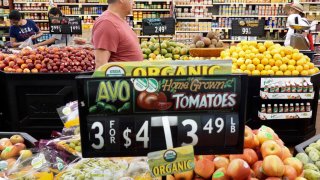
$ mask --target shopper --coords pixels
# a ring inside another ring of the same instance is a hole
[[[40,43],[34,45],[34,47],[38,47],[41,46],[54,44],[56,45],[61,44],[65,45],[67,41],[68,41],[72,38],[71,37],[70,35],[62,34],[53,34],[51,38],[47,40]],[[54,7],[50,9],[48,13],[49,19],[52,18],[58,18],[63,16],[62,12],[56,7]]]
[[[13,47],[17,47],[20,45],[26,40],[31,37],[33,41],[42,36],[43,33],[41,31],[37,26],[34,21],[27,19],[23,19],[21,14],[19,11],[15,10],[14,10],[10,12],[9,17],[11,25],[10,30],[10,38],[11,46]]]
[[[125,19],[127,15],[131,14],[133,4],[133,0],[108,0],[108,10],[103,13],[96,21],[93,28],[92,33],[92,42],[94,46],[95,50],[95,54],[96,68],[97,68],[109,62],[114,62],[118,61],[122,62],[129,61],[142,61],[143,59],[142,51],[141,51],[138,38],[134,32],[128,24]]]
[[[303,7],[301,4],[297,3],[293,3],[285,6],[284,10],[288,16],[287,20],[287,24],[288,32],[287,32],[285,41],[284,45],[286,46],[290,46],[290,41],[292,36],[295,32],[295,30],[289,25],[291,25],[310,26],[309,22],[304,18]],[[306,40],[308,41],[307,38]]]

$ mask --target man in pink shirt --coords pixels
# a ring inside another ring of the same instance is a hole
[[[92,42],[94,46],[95,50],[95,56],[96,68],[97,68],[109,62],[143,61],[143,56],[140,47],[138,38],[134,32],[128,24],[125,19],[127,15],[131,14],[133,4],[133,0],[108,0],[108,10],[103,13],[96,21],[93,28],[92,33]]]

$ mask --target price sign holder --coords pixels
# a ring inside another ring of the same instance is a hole
[[[79,107],[82,150],[83,157],[107,157],[146,156],[148,153],[174,147],[193,145],[195,154],[231,154],[242,153],[245,117],[247,85],[247,75],[216,75],[214,76],[187,76],[147,77],[114,77],[94,78],[87,76],[81,76],[77,77]]]
[[[234,36],[263,36],[265,32],[264,29],[265,24],[265,20],[261,19],[257,20],[233,20],[232,22],[232,26],[231,35]]]
[[[49,18],[49,30],[51,34],[71,34],[69,35],[76,34],[82,34],[82,22],[80,17],[61,17],[57,18]],[[67,44],[67,37],[66,39],[66,46]]]

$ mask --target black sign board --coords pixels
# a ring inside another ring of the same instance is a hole
[[[245,113],[246,85],[247,75],[218,75],[214,76],[189,77],[185,76],[167,77],[120,77],[94,78],[83,76],[77,77],[79,102],[82,151],[82,157],[145,156],[150,152],[167,149],[169,139],[174,148],[186,145],[193,145],[197,154],[229,154],[242,153],[243,148]],[[171,134],[166,133],[170,129]]]
[[[152,35],[169,34],[175,34],[175,20],[172,18],[147,18],[142,20],[142,26],[143,34],[146,35]]]
[[[265,24],[265,21],[263,20],[233,20],[232,23],[232,28],[231,35],[234,36],[263,36],[265,32],[264,28]]]
[[[82,34],[82,29],[81,18],[79,17],[60,17],[58,18],[50,18],[49,21],[49,29],[51,34]]]

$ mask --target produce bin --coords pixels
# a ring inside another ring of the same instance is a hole
[[[316,135],[309,139],[305,141],[300,144],[296,145],[294,151],[295,149],[295,154],[300,153],[305,153],[305,148],[309,146],[311,144],[315,142],[320,139],[320,134],[319,134],[317,135]]]
[[[2,122],[1,131],[20,131],[29,133],[36,137],[46,138],[50,136],[52,130],[61,130],[63,125],[59,117],[56,109],[59,107],[64,105],[69,102],[77,99],[76,92],[76,84],[75,77],[80,74],[90,75],[92,72],[84,73],[46,73],[28,74],[8,73],[0,72],[1,79],[3,79],[1,82],[2,92],[0,96],[2,108]]]
[[[28,134],[23,132],[0,132],[0,139],[3,138],[9,138],[14,135],[19,135],[23,137],[25,141],[24,142],[27,148],[31,148],[36,146],[37,140],[35,138]]]
[[[314,95],[313,99],[262,99],[260,96],[260,90],[261,78],[265,78],[269,76],[249,76],[248,81],[248,86],[247,115],[247,124],[252,128],[257,128],[263,125],[268,126],[275,130],[275,131],[286,144],[298,144],[315,135],[316,131],[316,121],[318,104],[319,94],[320,74],[316,74],[310,77],[314,87]],[[258,117],[258,112],[261,108],[261,104],[278,103],[276,104],[295,103],[306,103],[309,102],[311,106],[312,112],[311,118],[289,119],[263,120]],[[294,76],[273,76],[269,78],[291,78]],[[299,78],[304,78],[303,76]]]

